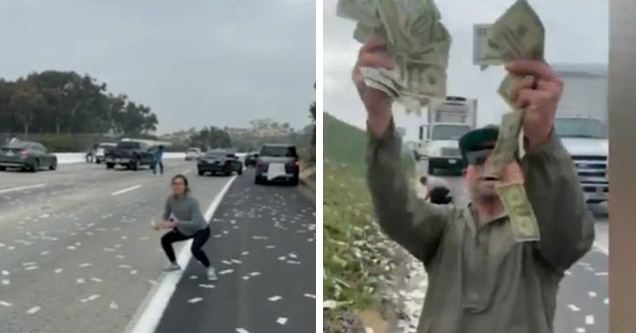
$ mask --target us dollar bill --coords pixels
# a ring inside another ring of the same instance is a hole
[[[420,114],[423,107],[427,105],[431,98],[446,96],[446,72],[451,41],[450,34],[440,21],[441,14],[432,0],[339,0],[337,10],[338,15],[358,22],[353,35],[355,40],[363,43],[372,38],[387,40],[389,56],[395,65],[392,69],[384,69],[370,68],[361,72],[368,86],[384,91],[396,101],[402,103],[407,111]]]
[[[527,197],[524,186],[522,182],[513,182],[507,184],[497,185],[496,190],[508,214],[514,236],[517,242],[540,241],[540,230],[535,215]]]
[[[545,34],[543,24],[536,13],[526,0],[517,0],[488,30],[480,43],[480,47],[487,48],[482,54],[489,54],[488,59],[484,58],[485,64],[502,64],[517,59],[531,59],[543,62]],[[508,73],[498,88],[498,93],[508,104],[512,110],[511,116],[505,115],[502,119],[500,135],[494,150],[486,163],[484,172],[486,177],[499,178],[503,170],[503,161],[511,161],[518,145],[520,131],[525,112],[517,107],[509,94],[512,88],[522,78]],[[499,54],[499,59],[491,55],[495,53]]]

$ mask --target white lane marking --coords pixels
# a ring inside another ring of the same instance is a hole
[[[277,295],[278,296],[274,296],[267,299],[270,300],[268,301],[275,302],[279,300],[283,298],[281,297]]]
[[[585,317],[585,321],[587,325],[594,325],[594,316],[592,315],[588,315]]]
[[[583,328],[577,328],[576,331],[578,333],[584,333],[587,331]]]
[[[190,173],[192,171],[188,169],[189,170],[186,170],[181,174],[185,175]]]
[[[608,272],[596,272],[595,275],[598,276],[608,276]]]
[[[605,297],[604,304],[609,304],[609,300],[610,299],[606,298]]]
[[[122,190],[111,193],[111,196],[115,196],[132,191],[141,187],[143,186],[141,185],[136,185]]]
[[[136,315],[131,322],[125,332],[130,333],[147,333],[155,331],[172,296],[176,289],[178,283],[183,275],[183,270],[166,274],[158,284],[154,293],[150,293],[139,309],[141,315]],[[217,195],[204,215],[205,219],[209,221],[237,176],[233,176],[225,185]],[[185,242],[179,253],[177,260],[181,267],[186,267],[192,256],[190,249],[192,239]]]
[[[283,317],[279,317],[277,320],[277,323],[281,325],[285,325],[287,321],[287,318]]]
[[[25,190],[30,189],[45,187],[46,185],[46,183],[41,183],[43,184],[38,184],[25,186],[13,188],[4,189],[0,190],[0,194]]]
[[[568,307],[569,308],[573,311],[576,312],[581,311],[579,310],[581,309],[576,306],[572,304],[569,304]]]
[[[595,292],[591,291],[587,293],[589,294],[588,295],[591,297],[596,297],[597,295]]]

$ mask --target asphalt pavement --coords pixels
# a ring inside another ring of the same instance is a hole
[[[156,177],[147,169],[138,172],[122,170],[107,171],[104,165],[84,164],[60,165],[58,170],[33,173],[12,171],[0,173],[0,301],[0,333],[123,332],[139,312],[143,302],[166,276],[159,269],[167,262],[159,244],[161,233],[150,229],[149,221],[160,218],[169,189],[170,176],[183,172],[189,178],[192,190],[205,210],[232,177],[200,177],[196,175],[196,165],[191,162],[167,160],[165,175]],[[313,218],[313,204],[303,204],[293,188],[271,187],[271,197],[250,188],[247,172],[233,183],[244,190],[242,195],[231,186],[227,194],[231,204],[222,201],[216,214],[236,214],[238,207],[258,207],[264,219],[254,218],[252,222],[240,221],[238,227],[258,226],[250,229],[270,237],[270,241],[251,239],[246,251],[253,251],[251,255],[242,256],[246,263],[233,268],[241,276],[257,271],[263,274],[250,279],[256,286],[277,275],[292,291],[298,285],[282,278],[288,271],[269,262],[268,251],[276,249],[259,249],[255,244],[265,242],[290,253],[294,251],[302,265],[288,264],[298,277],[312,276],[312,285],[315,289],[315,253],[301,246],[297,238],[302,236],[315,252],[315,244],[308,241],[314,233],[307,227],[305,233],[293,234]],[[226,257],[241,260],[231,247],[227,249],[222,246],[244,245],[247,240],[237,235],[248,235],[217,223],[212,223],[213,234],[222,233],[221,238],[211,238],[206,250],[220,270]],[[315,301],[308,299],[295,300],[291,291],[272,290],[285,298],[277,301],[286,305],[276,317],[288,317],[288,322],[280,327],[295,327],[306,304],[311,305],[310,312],[315,315]],[[229,289],[239,292],[230,281],[231,274],[222,274],[213,291],[224,293],[217,304],[208,299],[197,306],[208,304],[213,307],[234,303],[244,306],[252,295],[226,293]],[[186,282],[194,282],[189,276],[200,274],[200,268],[190,264],[184,279],[175,293],[175,301],[188,293]],[[276,228],[271,218],[273,214],[291,230],[285,237],[264,227]],[[253,313],[243,325],[261,324],[255,318],[265,317]],[[197,325],[202,318],[184,317],[185,325]],[[171,311],[169,319],[182,320]],[[274,287],[276,283],[265,283],[262,287]],[[301,295],[314,293],[309,287]],[[296,311],[282,312],[292,306]],[[221,230],[230,232],[225,239]],[[252,287],[249,294],[259,294]],[[267,204],[280,204],[267,209]]]
[[[156,333],[168,333],[185,331],[193,333],[204,332],[314,332],[316,328],[316,309],[315,290],[316,284],[315,207],[313,202],[301,194],[295,187],[281,186],[262,186],[253,184],[253,170],[248,170],[243,176],[236,179],[213,216],[211,224],[212,238],[204,247],[217,271],[219,280],[211,284],[202,277],[203,269],[198,262],[192,260],[171,299]]]
[[[554,333],[604,333],[609,332],[609,325],[608,254],[608,220],[606,207],[596,205],[589,207],[595,216],[596,224],[596,237],[593,249],[569,269],[561,283],[558,295],[557,308],[554,324]],[[451,187],[454,199],[459,204],[466,204],[469,199],[462,178],[458,176],[443,175],[436,175],[446,180]]]

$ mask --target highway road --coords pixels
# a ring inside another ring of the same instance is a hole
[[[35,174],[24,172],[0,172],[0,333],[99,332],[109,333],[130,331],[138,321],[153,318],[164,327],[176,320],[182,328],[197,327],[187,332],[209,331],[204,316],[195,316],[188,309],[207,307],[224,311],[225,319],[234,318],[232,324],[247,329],[253,324],[275,330],[253,328],[253,332],[282,332],[281,328],[307,327],[298,323],[299,318],[315,328],[315,301],[308,296],[315,294],[315,228],[314,205],[292,187],[255,187],[249,171],[238,177],[228,186],[233,177],[198,177],[195,163],[166,159],[166,175],[155,177],[149,169],[137,172],[122,170],[107,171],[103,165],[85,164],[64,164],[56,171],[43,171]],[[220,272],[233,268],[234,274],[222,273],[215,284],[200,281],[202,270],[194,264],[188,265],[185,273],[164,274],[159,270],[167,262],[158,242],[162,233],[152,230],[149,223],[161,215],[165,201],[170,192],[170,177],[180,172],[189,177],[193,194],[200,202],[202,210],[211,216],[213,201],[225,187],[228,195],[218,202],[216,213],[211,225],[213,234],[205,249]],[[256,302],[251,297],[270,295],[281,295],[280,301],[244,310],[245,306]],[[189,297],[195,283],[198,290],[205,291],[202,302],[181,304],[180,299]],[[177,285],[171,303],[166,304],[173,292],[164,292],[171,282]],[[302,264],[271,260],[284,255]],[[224,260],[243,260],[225,267]],[[213,285],[212,289],[198,288],[199,284]],[[279,316],[288,319],[284,324],[277,323]],[[262,310],[273,311],[266,316],[258,313]],[[261,235],[269,239],[248,238]],[[163,317],[167,305],[170,315]],[[263,326],[268,320],[276,325]],[[288,288],[279,291],[281,283]],[[185,311],[171,311],[176,307]]]
[[[593,249],[567,271],[565,276],[561,283],[558,295],[557,308],[554,324],[554,333],[609,333],[608,247],[609,249],[608,218],[605,208],[597,205],[589,207],[596,219],[596,237]],[[437,175],[450,183],[455,201],[461,205],[466,204],[469,200],[462,177],[445,175]]]

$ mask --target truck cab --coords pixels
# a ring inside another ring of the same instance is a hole
[[[589,117],[571,116],[566,117],[557,117],[555,120],[555,131],[565,148],[571,156],[580,180],[586,202],[591,204],[607,202],[609,190],[608,175],[608,161],[609,147],[606,126],[601,120]]]
[[[435,99],[431,101],[427,114],[427,122],[420,126],[418,146],[414,156],[420,163],[421,173],[433,175],[437,169],[451,170],[456,172],[462,170],[466,167],[459,149],[459,139],[466,133],[476,127],[476,118],[477,100],[463,97],[449,96],[444,99]]]

